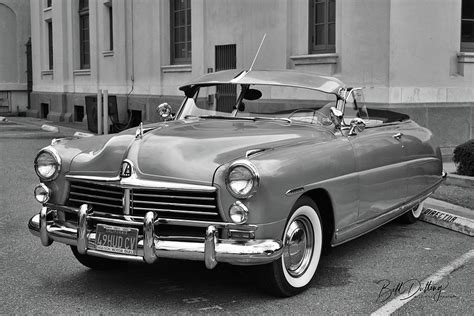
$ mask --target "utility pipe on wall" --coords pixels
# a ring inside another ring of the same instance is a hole
[[[102,133],[102,90],[100,89],[98,89],[97,98],[97,131],[98,135],[101,135]]]
[[[107,135],[109,131],[108,116],[108,90],[104,90],[104,98],[103,107],[104,105],[103,112],[103,121],[104,131],[104,135]]]

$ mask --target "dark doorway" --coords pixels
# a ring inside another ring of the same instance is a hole
[[[80,105],[75,105],[74,108],[74,121],[77,122],[82,122],[84,117],[84,107]]]
[[[41,103],[41,107],[40,118],[48,119],[47,118],[47,117],[49,113],[49,104],[45,103]]]
[[[215,70],[218,71],[232,69],[236,68],[236,44],[231,44],[229,45],[219,45],[215,46]],[[217,86],[217,111],[232,112],[234,106],[236,102],[236,85],[221,85]]]

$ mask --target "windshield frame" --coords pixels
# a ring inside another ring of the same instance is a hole
[[[197,115],[185,113],[186,107],[188,104],[188,100],[192,99],[195,106],[200,97],[199,95],[203,88],[213,87],[217,89],[218,84],[226,85],[229,83],[215,83],[213,84],[205,84],[193,86],[192,95],[187,91],[179,109],[174,119],[189,119],[189,117],[195,117],[207,119],[215,117],[217,118],[250,120],[255,121],[261,120],[274,121],[282,121],[289,124],[295,123],[302,124],[324,126],[332,125],[329,115],[317,111],[322,108],[302,108],[296,109],[292,112],[302,112],[306,110],[320,113],[325,119],[325,124],[316,124],[312,122],[291,118],[292,111],[288,117],[283,117],[261,116],[257,115],[253,116],[243,116],[239,117],[238,114],[243,112],[238,110],[245,98],[244,97],[245,92],[253,86],[264,86],[273,87],[278,86],[282,87],[295,88],[306,90],[319,92],[325,95],[332,95],[334,99],[327,102],[333,102],[337,108],[343,107],[344,100],[339,93],[331,93],[318,89],[297,86],[276,84],[272,85],[267,83],[262,84],[232,83],[232,84],[239,88],[240,91],[237,96],[235,104],[231,113],[223,112],[216,112],[212,115]],[[202,100],[206,100],[205,96]],[[313,112],[313,118],[315,115]]]

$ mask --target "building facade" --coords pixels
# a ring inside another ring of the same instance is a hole
[[[416,121],[432,130],[445,153],[474,135],[474,1],[464,0],[217,0],[144,0],[138,1],[116,0],[31,0],[31,15],[33,54],[33,90],[29,116],[46,117],[54,121],[73,121],[86,122],[86,96],[96,94],[99,88],[116,97],[118,120],[124,123],[133,111],[145,122],[157,121],[156,106],[165,101],[177,109],[182,99],[177,87],[192,78],[209,72],[232,68],[248,68],[265,33],[267,37],[254,67],[262,69],[294,69],[337,77],[350,86],[365,86],[365,97],[370,106],[388,108],[409,114]]]
[[[28,92],[30,88],[28,82],[28,61],[27,50],[29,49],[30,27],[30,4],[29,0],[0,0],[0,116],[3,113],[12,113],[25,112],[28,107]]]

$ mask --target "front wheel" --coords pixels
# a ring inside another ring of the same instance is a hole
[[[423,208],[423,206],[424,202],[422,202],[417,205],[416,205],[409,211],[401,216],[400,219],[404,224],[412,224],[416,222],[419,218],[421,215]]]
[[[301,197],[295,204],[284,231],[283,240],[283,254],[281,258],[265,266],[263,286],[272,294],[283,297],[288,297],[304,291],[310,283],[316,271],[320,259],[323,242],[323,230],[319,211],[314,201],[307,197]]]
[[[80,254],[75,246],[71,246],[71,249],[76,259],[83,265],[91,269],[98,270],[110,270],[124,267],[127,263],[123,261],[114,260],[103,258]]]

